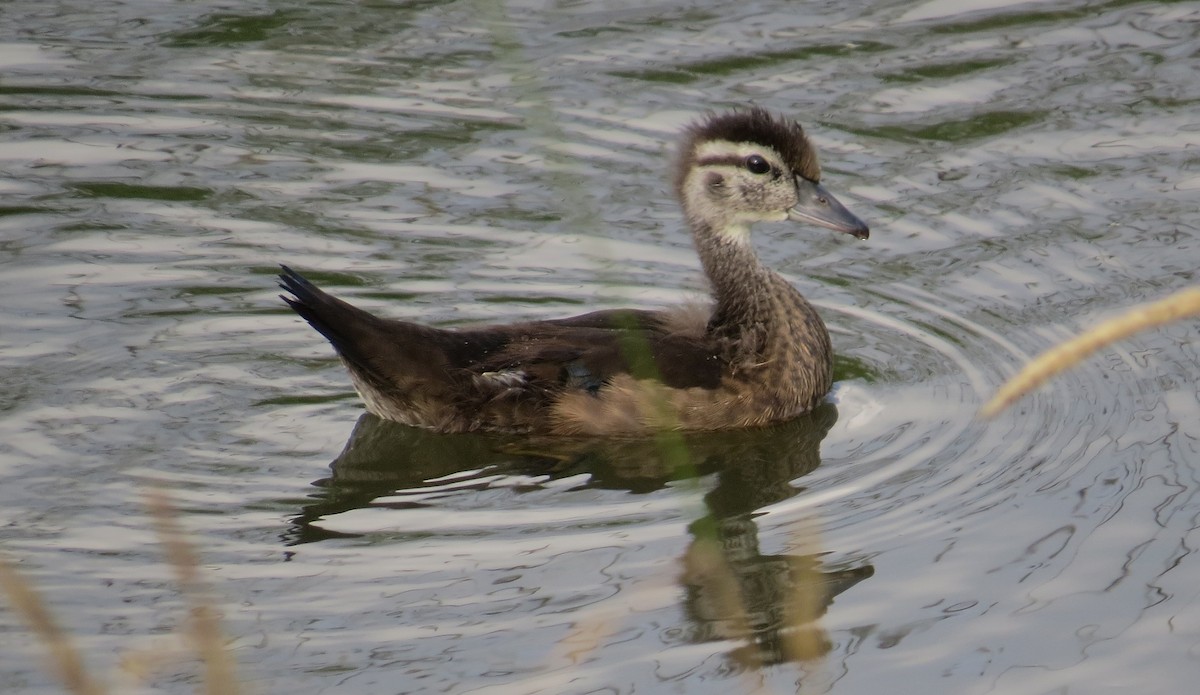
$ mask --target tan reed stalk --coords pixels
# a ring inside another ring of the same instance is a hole
[[[1007,408],[1017,400],[1055,375],[1075,365],[1097,350],[1140,331],[1164,325],[1181,319],[1200,315],[1200,287],[1183,290],[1158,301],[1136,307],[1085,332],[1045,352],[1032,361],[998,390],[996,395],[979,410],[982,418],[990,418]]]
[[[108,692],[107,688],[91,678],[69,635],[62,630],[53,619],[38,594],[5,557],[0,556],[0,588],[8,597],[10,605],[45,646],[52,669],[62,680],[68,692],[80,695],[104,695]]]
[[[238,695],[241,691],[235,672],[234,662],[225,648],[219,624],[218,614],[199,572],[199,558],[186,538],[177,518],[175,509],[162,489],[152,488],[146,492],[146,501],[169,564],[175,572],[180,591],[190,608],[189,636],[205,667],[204,690],[208,695]]]

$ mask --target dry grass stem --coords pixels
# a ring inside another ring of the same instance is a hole
[[[818,531],[818,525],[814,519],[807,519],[802,522],[792,536],[796,550],[804,559],[792,565],[792,591],[788,594],[784,608],[783,647],[788,660],[812,663],[823,659],[829,649],[825,633],[819,623],[819,618],[824,614],[826,606],[825,587],[819,564],[807,560],[819,556],[821,547]]]
[[[565,658],[577,666],[585,662],[587,658],[601,647],[604,641],[614,635],[616,623],[611,611],[606,611],[582,618],[574,623],[568,633],[560,643],[560,650]]]
[[[224,641],[219,627],[218,616],[199,573],[199,559],[184,534],[166,494],[162,490],[152,489],[146,493],[147,504],[169,563],[175,572],[181,593],[190,607],[189,636],[206,669],[204,688],[209,695],[237,695],[241,689],[235,674],[234,662],[224,647]]]
[[[745,640],[745,648],[737,649],[730,653],[731,657],[742,666],[739,679],[742,691],[748,695],[769,694],[768,685],[763,673],[763,655],[755,639],[749,611],[736,575],[723,551],[720,542],[712,538],[698,537],[688,549],[684,557],[685,582],[703,585],[715,610],[713,615],[723,617],[729,622],[723,636],[730,640]]]
[[[1200,288],[1192,288],[1176,293],[1158,301],[1140,306],[1105,322],[1047,351],[1032,361],[1019,373],[1003,385],[996,394],[979,412],[982,417],[989,418],[1004,410],[1017,400],[1055,375],[1073,366],[1097,350],[1140,331],[1164,325],[1181,319],[1200,315]]]
[[[49,655],[53,670],[60,676],[69,692],[81,695],[104,695],[108,691],[88,675],[82,659],[67,634],[56,624],[37,593],[16,570],[6,558],[0,555],[0,588],[7,596],[12,607],[45,646]]]

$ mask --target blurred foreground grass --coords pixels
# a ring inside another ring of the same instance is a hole
[[[122,660],[120,670],[126,678],[144,682],[159,665],[193,655],[199,659],[204,671],[201,691],[213,695],[237,695],[242,691],[236,675],[234,661],[225,647],[214,599],[199,572],[200,561],[178,520],[176,511],[165,492],[156,488],[145,492],[145,500],[154,528],[189,610],[187,638],[190,649],[185,652],[165,646],[131,652]],[[114,690],[89,672],[70,635],[57,624],[34,587],[19,574],[14,562],[0,554],[0,589],[7,597],[9,603],[45,648],[49,670],[60,678],[68,692],[80,695],[106,695]]]
[[[1187,318],[1200,315],[1200,286],[1180,291],[1161,300],[1136,307],[1112,319],[1106,321],[1047,351],[1032,361],[1000,388],[992,399],[980,409],[981,418],[990,418],[1003,411],[1023,396],[1057,374],[1077,364],[1097,350],[1139,332]]]

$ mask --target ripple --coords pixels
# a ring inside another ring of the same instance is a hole
[[[1027,358],[1097,318],[1196,282],[1196,9],[1187,3],[1106,3],[1083,9],[996,0],[818,4],[689,2],[624,9],[605,2],[287,4],[259,7],[125,3],[14,3],[0,41],[1,86],[0,352],[0,468],[4,540],[99,667],[180,623],[179,601],[143,513],[137,491],[157,481],[171,487],[227,609],[223,618],[238,658],[281,690],[351,685],[355,692],[779,692],[1036,692],[1134,687],[1153,692],[1185,691],[1195,664],[1200,415],[1196,324],[1177,324],[1112,347],[985,426],[973,418],[980,403]],[[350,427],[362,411],[331,351],[278,302],[273,276],[280,261],[313,271],[350,299],[387,314],[443,323],[546,317],[617,305],[662,306],[704,291],[668,182],[672,134],[704,109],[750,102],[797,114],[821,147],[830,185],[873,225],[870,244],[852,247],[828,236],[755,231],[762,258],[819,300],[838,349],[836,402],[780,427],[631,446],[610,442],[574,445]],[[830,651],[820,660],[784,665],[780,624],[797,585],[828,600],[815,607]],[[34,645],[11,640],[3,681],[45,690]],[[183,692],[196,683],[185,663],[146,687]],[[711,599],[732,580],[747,609],[740,618]],[[742,659],[749,649],[774,666],[754,672]],[[702,562],[715,543],[727,566]]]
[[[824,307],[839,350],[864,363],[872,379],[839,383],[835,396],[842,416],[824,445],[822,466],[805,478],[806,494],[765,507],[764,530],[787,527],[818,509],[828,532],[835,533],[845,550],[882,546],[897,528],[913,534],[933,526],[950,526],[980,511],[1054,484],[1094,455],[1098,435],[1121,421],[1115,407],[1098,419],[1094,402],[1071,399],[1066,393],[1089,393],[1118,403],[1125,395],[1101,378],[1074,373],[1053,392],[1034,395],[1015,413],[990,426],[975,420],[978,408],[1003,377],[1032,356],[1005,334],[1013,328],[993,319],[991,325],[968,318],[972,308],[965,303],[950,309],[936,296],[909,286],[894,284],[866,293],[870,308],[846,306]]]

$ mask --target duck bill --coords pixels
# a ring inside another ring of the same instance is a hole
[[[805,222],[852,235],[859,239],[866,239],[869,235],[869,228],[864,222],[852,213],[822,186],[814,182],[799,178],[797,185],[799,201],[788,213],[788,219],[799,222]]]

